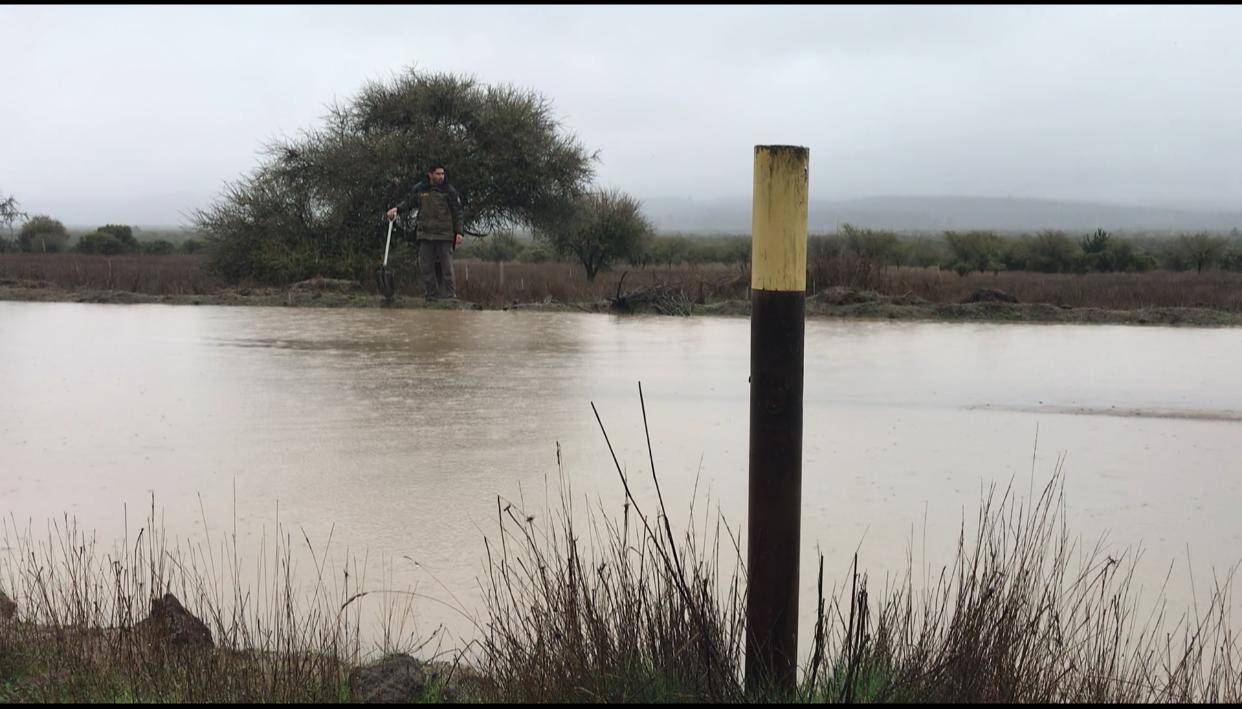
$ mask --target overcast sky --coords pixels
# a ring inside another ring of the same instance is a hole
[[[557,117],[591,150],[600,150],[597,182],[644,198],[750,198],[754,145],[797,144],[810,147],[813,200],[886,195],[1008,196],[1242,210],[1242,7],[1066,7],[436,6],[0,7],[0,196],[15,195],[27,211],[50,214],[69,225],[186,223],[185,213],[215,200],[224,184],[253,170],[265,140],[319,124],[329,101],[350,99],[366,81],[387,79],[409,67],[474,75],[481,82],[531,87],[552,100]]]

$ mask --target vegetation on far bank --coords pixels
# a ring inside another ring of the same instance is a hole
[[[409,69],[386,81],[369,81],[350,99],[332,103],[321,125],[262,147],[260,163],[247,175],[228,185],[218,200],[193,211],[193,237],[177,241],[161,237],[140,239],[131,225],[109,224],[75,237],[51,215],[27,215],[12,195],[0,201],[0,250],[46,253],[70,251],[110,255],[207,252],[210,271],[231,286],[284,286],[318,277],[366,282],[383,250],[386,221],[380,216],[404,197],[432,164],[444,164],[462,199],[464,230],[490,232],[487,238],[466,241],[458,256],[497,262],[560,261],[579,264],[588,282],[611,270],[712,263],[747,265],[750,246],[747,236],[698,238],[677,234],[657,234],[637,199],[619,189],[593,183],[598,156],[555,117],[552,100],[533,89],[481,83],[476,78]],[[1242,271],[1242,231],[1166,235],[1113,233],[1101,227],[1087,233],[1046,230],[1016,234],[979,230],[908,234],[843,224],[837,233],[811,235],[808,251],[810,292],[836,286],[875,290],[889,268],[936,268],[960,274],[1011,271],[1047,273],[1140,273],[1152,271]],[[413,226],[403,214],[396,237],[399,245],[412,239]]]
[[[491,232],[480,238],[471,235],[457,252],[459,296],[486,309],[527,305],[598,309],[601,303],[618,312],[738,312],[747,307],[750,237],[658,234],[637,200],[623,190],[593,184],[596,155],[557,120],[549,98],[534,90],[410,68],[387,81],[367,82],[353,98],[331,105],[322,125],[265,146],[259,166],[226,189],[214,203],[194,211],[192,229],[179,233],[144,233],[129,224],[108,224],[74,234],[50,215],[27,215],[13,195],[0,200],[0,283],[5,298],[140,301],[155,295],[167,302],[249,302],[295,304],[369,304],[366,298],[317,293],[302,299],[299,284],[343,281],[374,294],[373,273],[385,249],[385,211],[403,197],[431,164],[443,163],[462,198],[465,230]],[[1122,234],[1099,229],[1084,234],[1049,230],[1014,235],[982,230],[908,234],[843,224],[836,233],[810,235],[807,256],[808,297],[820,301],[811,314],[891,318],[1071,321],[1100,318],[1133,322],[1235,322],[1242,308],[1238,277],[1242,272],[1242,233]],[[390,260],[407,299],[418,294],[413,225],[405,216],[398,222]],[[1056,312],[1083,308],[1127,312],[1123,315]],[[981,296],[1014,303],[974,307]],[[1199,314],[1161,313],[1161,309],[1194,309]]]
[[[318,278],[279,287],[249,283],[231,285],[207,268],[205,255],[103,257],[74,254],[0,254],[0,296],[2,300],[335,307],[463,308],[703,315],[748,315],[750,311],[749,278],[745,265],[713,263],[639,266],[600,273],[594,281],[586,279],[579,265],[560,262],[502,262],[460,259],[456,263],[459,303],[427,303],[422,299],[409,248],[393,252],[399,291],[394,303],[385,304],[372,283]],[[960,275],[937,268],[893,267],[866,273],[867,287],[818,284],[851,282],[850,274],[829,261],[811,264],[806,312],[807,316],[904,320],[1226,325],[1242,325],[1242,273],[1217,270],[1175,272],[1058,274],[1006,271]]]

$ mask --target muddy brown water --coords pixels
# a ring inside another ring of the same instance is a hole
[[[495,537],[497,495],[542,516],[545,495],[556,500],[557,449],[575,500],[620,513],[622,488],[590,405],[594,401],[639,499],[655,506],[637,387],[642,381],[657,472],[670,514],[683,525],[693,498],[700,524],[709,499],[744,534],[747,480],[749,321],[745,318],[686,318],[491,311],[355,310],[0,302],[0,510],[14,525],[41,530],[67,513],[106,543],[118,541],[127,513],[132,534],[154,497],[168,535],[195,541],[236,528],[242,552],[255,552],[277,523],[332,553],[386,565],[370,577],[372,586],[412,588],[440,600],[416,603],[420,633],[443,624],[455,638],[471,637],[470,624],[449,605],[478,610],[487,536]],[[961,521],[973,522],[982,490],[993,484],[1036,491],[1062,461],[1070,529],[1090,547],[1102,533],[1109,553],[1142,544],[1139,582],[1152,594],[1173,568],[1169,597],[1189,604],[1192,571],[1201,596],[1213,571],[1224,575],[1242,556],[1242,329],[1053,325],[809,321],[806,328],[802,576],[803,648],[810,637],[817,549],[824,551],[829,586],[843,584],[854,551],[875,582],[904,573],[910,548],[917,568],[949,564]]]

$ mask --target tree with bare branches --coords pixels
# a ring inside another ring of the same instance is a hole
[[[15,196],[11,195],[0,201],[0,223],[7,232],[7,238],[0,237],[0,252],[17,248],[13,240],[14,234],[14,223],[28,216],[20,209],[20,205]]]

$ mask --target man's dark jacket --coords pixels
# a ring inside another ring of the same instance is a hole
[[[438,241],[442,240],[453,241],[456,234],[462,233],[460,200],[457,191],[447,180],[435,187],[425,180],[418,182],[409,194],[396,205],[399,214],[415,208],[419,209],[415,228],[417,239]]]

